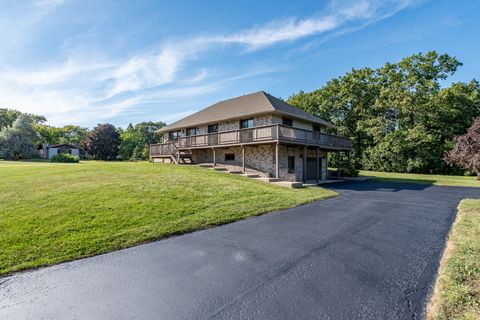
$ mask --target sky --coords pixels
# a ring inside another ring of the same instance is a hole
[[[302,90],[311,91],[320,88],[333,78],[341,76],[353,68],[380,67],[386,62],[395,62],[409,55],[434,50],[457,57],[464,65],[444,84],[479,79],[480,65],[480,0],[348,0],[243,1],[83,0],[0,0],[0,106],[46,116],[50,125],[59,126],[70,124],[92,127],[99,123],[110,123],[122,127],[144,121],[162,121],[170,123],[218,101],[262,90],[284,99]]]

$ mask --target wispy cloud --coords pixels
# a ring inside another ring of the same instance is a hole
[[[6,66],[0,67],[0,105],[43,114],[54,124],[63,124],[74,121],[83,124],[104,120],[132,110],[143,104],[150,104],[179,98],[189,99],[220,90],[226,83],[275,71],[267,68],[254,68],[241,75],[218,74],[213,78],[207,68],[191,68],[189,62],[199,60],[228,46],[241,46],[245,55],[283,43],[292,43],[297,40],[320,35],[326,35],[369,23],[392,15],[414,4],[412,0],[373,0],[345,1],[333,0],[323,13],[304,18],[293,17],[282,20],[278,20],[229,34],[215,34],[207,36],[192,36],[180,41],[165,41],[147,50],[124,58],[94,57],[80,57],[70,54],[64,62],[34,67],[30,66],[27,71],[17,67]],[[38,21],[64,2],[60,0],[40,0],[33,3],[35,13],[32,17],[33,21]],[[182,116],[185,112],[174,112]]]

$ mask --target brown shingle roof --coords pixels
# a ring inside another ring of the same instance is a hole
[[[242,118],[261,114],[278,113],[328,126],[333,126],[324,120],[310,114],[262,91],[222,101],[175,122],[158,130],[158,132],[163,132],[214,123],[234,119]]]

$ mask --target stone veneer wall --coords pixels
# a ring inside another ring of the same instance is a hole
[[[249,168],[266,173],[270,176],[274,176],[275,172],[275,168],[274,145],[270,144],[265,145],[245,146],[245,164],[247,168]],[[221,164],[227,164],[241,166],[242,164],[242,148],[235,146],[237,147],[216,148],[216,163]],[[213,163],[213,149],[193,149],[192,154],[193,158],[196,163]],[[234,161],[225,161],[225,154],[232,153],[236,156]]]
[[[254,117],[254,126],[256,127],[260,126],[264,126],[273,124],[273,120],[272,115],[260,115]]]
[[[199,163],[212,163],[213,161],[213,153],[212,149],[192,149],[191,151],[192,157],[194,162]]]
[[[223,122],[219,123],[219,127],[218,129],[220,132],[225,131],[235,130],[239,129],[239,120],[232,120],[234,121]]]
[[[303,147],[293,146],[280,146],[279,160],[280,168],[280,179],[290,181],[302,181],[303,177]],[[266,173],[271,177],[275,177],[275,144],[264,144],[266,145],[245,146],[245,163],[246,167]],[[242,166],[242,154],[241,147],[230,147],[228,148],[216,148],[216,163],[221,164]],[[192,154],[193,158],[196,163],[213,163],[213,153],[212,149],[193,149]],[[322,169],[322,179],[326,179],[326,152],[321,150],[319,156],[321,157]],[[288,173],[288,156],[295,156],[295,173]],[[225,153],[232,153],[236,156],[234,161],[225,161]],[[316,153],[314,149],[309,149],[307,152],[307,157],[316,157]]]
[[[273,124],[273,120],[272,115],[258,115],[260,116],[255,116],[253,117],[254,121],[254,127],[263,126]],[[233,121],[220,122],[219,125],[219,130],[220,132],[225,131],[235,130],[239,129],[240,121],[240,119],[236,120],[231,120]]]
[[[293,181],[303,181],[303,159],[304,151],[303,147],[299,146],[280,146],[279,160],[280,166],[280,178],[284,180]],[[326,160],[322,160],[326,157],[326,152],[320,149],[319,156],[321,158],[322,168],[322,172],[321,176],[324,180],[326,176]],[[295,156],[295,173],[288,173],[288,156]],[[307,149],[307,157],[316,157],[316,153],[315,149]]]

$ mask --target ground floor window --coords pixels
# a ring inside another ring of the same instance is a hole
[[[234,161],[235,159],[235,154],[233,153],[225,153],[225,161]]]
[[[295,171],[295,157],[293,156],[288,156],[288,173],[294,173]]]

